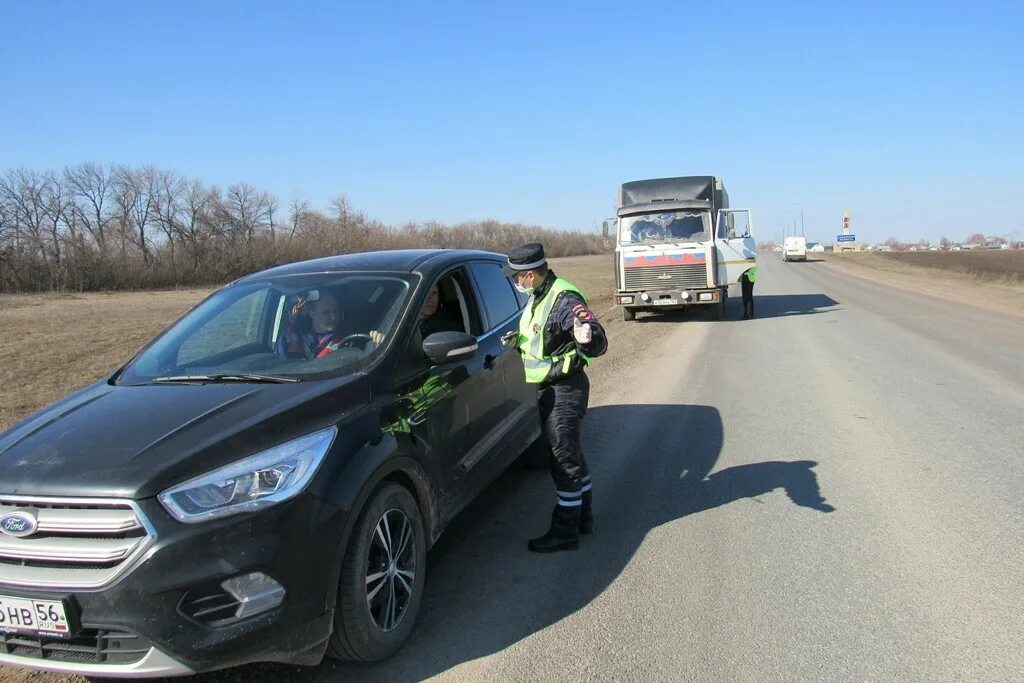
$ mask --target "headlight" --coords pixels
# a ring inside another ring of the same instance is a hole
[[[292,498],[304,489],[314,475],[334,440],[338,428],[328,428],[258,453],[166,490],[157,497],[173,518],[185,523],[194,523],[264,508]]]

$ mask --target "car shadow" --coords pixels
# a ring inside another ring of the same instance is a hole
[[[724,424],[717,408],[700,405],[612,405],[592,408],[584,423],[584,449],[589,453],[595,488],[595,536],[584,538],[579,551],[537,556],[525,550],[526,540],[545,529],[553,500],[553,486],[547,473],[511,467],[454,521],[428,556],[427,582],[419,620],[408,643],[392,659],[372,664],[347,664],[328,660],[313,669],[275,665],[256,665],[197,677],[199,681],[397,681],[420,681],[506,649],[588,606],[617,580],[652,530],[740,501],[782,490],[794,506],[828,514],[835,509],[822,497],[812,460],[768,460],[716,469],[724,442]]]

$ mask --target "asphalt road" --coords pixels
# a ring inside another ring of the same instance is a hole
[[[536,557],[525,550],[526,539],[544,529],[554,490],[543,472],[511,471],[454,524],[429,557],[427,595],[413,638],[395,659],[374,666],[254,667],[204,677],[200,680],[473,680],[1024,680],[1024,321],[884,287],[834,271],[825,263],[781,263],[771,255],[763,258],[757,288],[757,320],[740,322],[739,298],[731,300],[726,320],[715,322],[686,315],[646,317],[635,323],[609,322],[615,352],[597,362],[585,440],[595,483],[596,531],[577,552]]]

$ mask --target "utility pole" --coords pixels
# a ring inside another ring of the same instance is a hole
[[[803,237],[805,236],[804,227],[804,212],[801,208],[801,236]]]

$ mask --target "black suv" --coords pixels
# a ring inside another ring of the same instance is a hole
[[[535,390],[524,382],[522,361],[499,340],[517,327],[523,300],[501,271],[503,256],[481,252],[436,250],[370,253],[321,259],[274,268],[234,281],[196,306],[110,376],[37,413],[0,436],[0,664],[101,676],[159,676],[191,673],[257,661],[316,663],[325,655],[356,660],[379,660],[398,650],[411,631],[423,593],[425,552],[457,513],[541,435]]]

